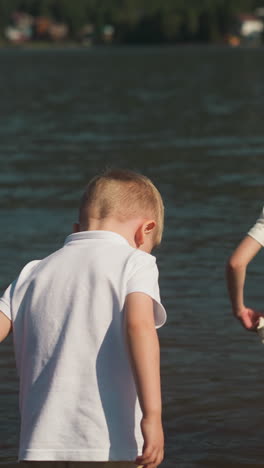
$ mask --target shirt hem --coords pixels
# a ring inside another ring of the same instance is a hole
[[[137,292],[146,294],[147,296],[151,297],[154,303],[154,313],[155,327],[156,329],[160,328],[166,323],[167,319],[167,314],[165,309],[161,302],[151,293],[150,293],[143,289],[137,288],[133,289],[133,288],[127,291],[127,295],[133,293],[137,293]]]
[[[250,231],[246,234],[251,237],[255,240],[263,247],[264,245],[263,232],[262,235],[253,231],[253,232]]]
[[[95,462],[120,461],[131,462],[135,461],[137,456],[141,455],[141,451],[128,451],[124,453],[113,454],[109,455],[110,449],[102,451],[103,450],[86,450],[88,449],[80,450],[68,450],[60,449],[62,450],[44,449],[33,449],[31,450],[25,450],[20,452],[18,457],[18,461],[77,461]]]
[[[7,303],[3,298],[0,298],[0,310],[6,315],[9,320],[12,320],[10,311],[10,307]]]

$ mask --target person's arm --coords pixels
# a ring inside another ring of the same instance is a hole
[[[261,314],[256,311],[245,306],[244,301],[244,287],[247,267],[250,262],[261,249],[262,245],[250,236],[246,236],[238,246],[231,256],[228,261],[226,270],[227,280],[227,284],[230,298],[234,315],[240,320],[245,328],[251,330],[255,330],[257,326]]]
[[[12,329],[12,322],[1,310],[0,313],[0,342],[1,342],[11,333]]]
[[[159,343],[155,327],[152,298],[146,294],[138,292],[129,293],[126,299],[125,309],[126,317],[126,332],[130,357],[135,379],[140,404],[143,416],[141,423],[141,427],[144,440],[143,454],[137,458],[136,463],[140,465],[144,465],[144,468],[155,468],[162,462],[164,451],[164,439],[162,425],[162,408],[160,378],[160,356]]]

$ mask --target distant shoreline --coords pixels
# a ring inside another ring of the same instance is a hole
[[[18,43],[12,43],[5,41],[0,41],[0,49],[2,48],[15,49],[37,49],[48,48],[50,49],[58,47],[61,48],[87,48],[94,47],[95,44],[88,45],[79,43],[75,41],[56,42],[42,41],[30,41]]]
[[[235,47],[225,42],[206,42],[200,41],[188,42],[190,41],[182,42],[159,42],[155,43],[151,42],[144,42],[140,43],[136,42],[131,42],[127,43],[123,42],[114,42],[110,44],[99,42],[88,44],[84,44],[80,42],[74,41],[48,42],[50,41],[30,41],[18,43],[11,43],[7,41],[0,41],[0,50],[59,50],[57,49],[65,50],[69,49],[89,50],[96,48],[101,48],[108,49],[119,48],[121,49],[125,47],[130,48],[153,48],[157,47],[162,48],[179,48],[183,47],[187,49],[195,47],[220,48],[227,49],[263,49],[264,43],[258,45],[242,44]]]

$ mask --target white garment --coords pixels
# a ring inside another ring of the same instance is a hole
[[[20,461],[19,465],[16,463],[0,464],[1,468],[145,468],[141,465],[137,465],[133,462],[110,462],[112,461],[104,462],[69,462],[63,461],[65,462],[57,461],[36,461],[38,462],[30,461]]]
[[[142,451],[142,436],[140,428],[141,412],[128,356],[123,328],[123,309],[126,295],[132,292],[142,291],[153,298],[156,327],[162,326],[167,318],[159,297],[158,274],[155,257],[130,246],[121,235],[108,231],[83,231],[68,236],[63,247],[42,260],[31,262],[24,267],[16,281],[11,284],[0,300],[0,310],[12,320],[16,361],[20,382],[20,401],[21,423],[19,460],[104,461],[112,460],[133,461]]]
[[[248,235],[255,239],[258,242],[263,246],[264,246],[264,208],[263,208],[259,218],[258,219],[253,227],[249,230]]]

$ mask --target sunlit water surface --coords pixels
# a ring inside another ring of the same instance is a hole
[[[162,468],[208,467],[213,468],[264,466],[264,384],[263,369],[264,349],[255,335],[244,331],[231,315],[224,282],[224,267],[228,255],[254,222],[262,207],[263,198],[264,142],[264,71],[263,50],[204,47],[152,48],[128,48],[122,47],[63,50],[0,50],[1,69],[0,144],[0,199],[1,221],[0,256],[0,291],[4,290],[28,260],[42,258],[61,246],[76,219],[78,203],[82,190],[89,178],[105,167],[118,166],[138,170],[151,177],[160,189],[166,205],[166,224],[163,244],[156,252],[160,270],[161,295],[168,312],[168,323],[159,332],[161,345],[166,455]],[[12,348],[12,337],[0,345],[0,462],[16,460],[19,428],[18,399],[18,385]],[[260,253],[249,269],[247,303],[263,309],[264,256]]]

